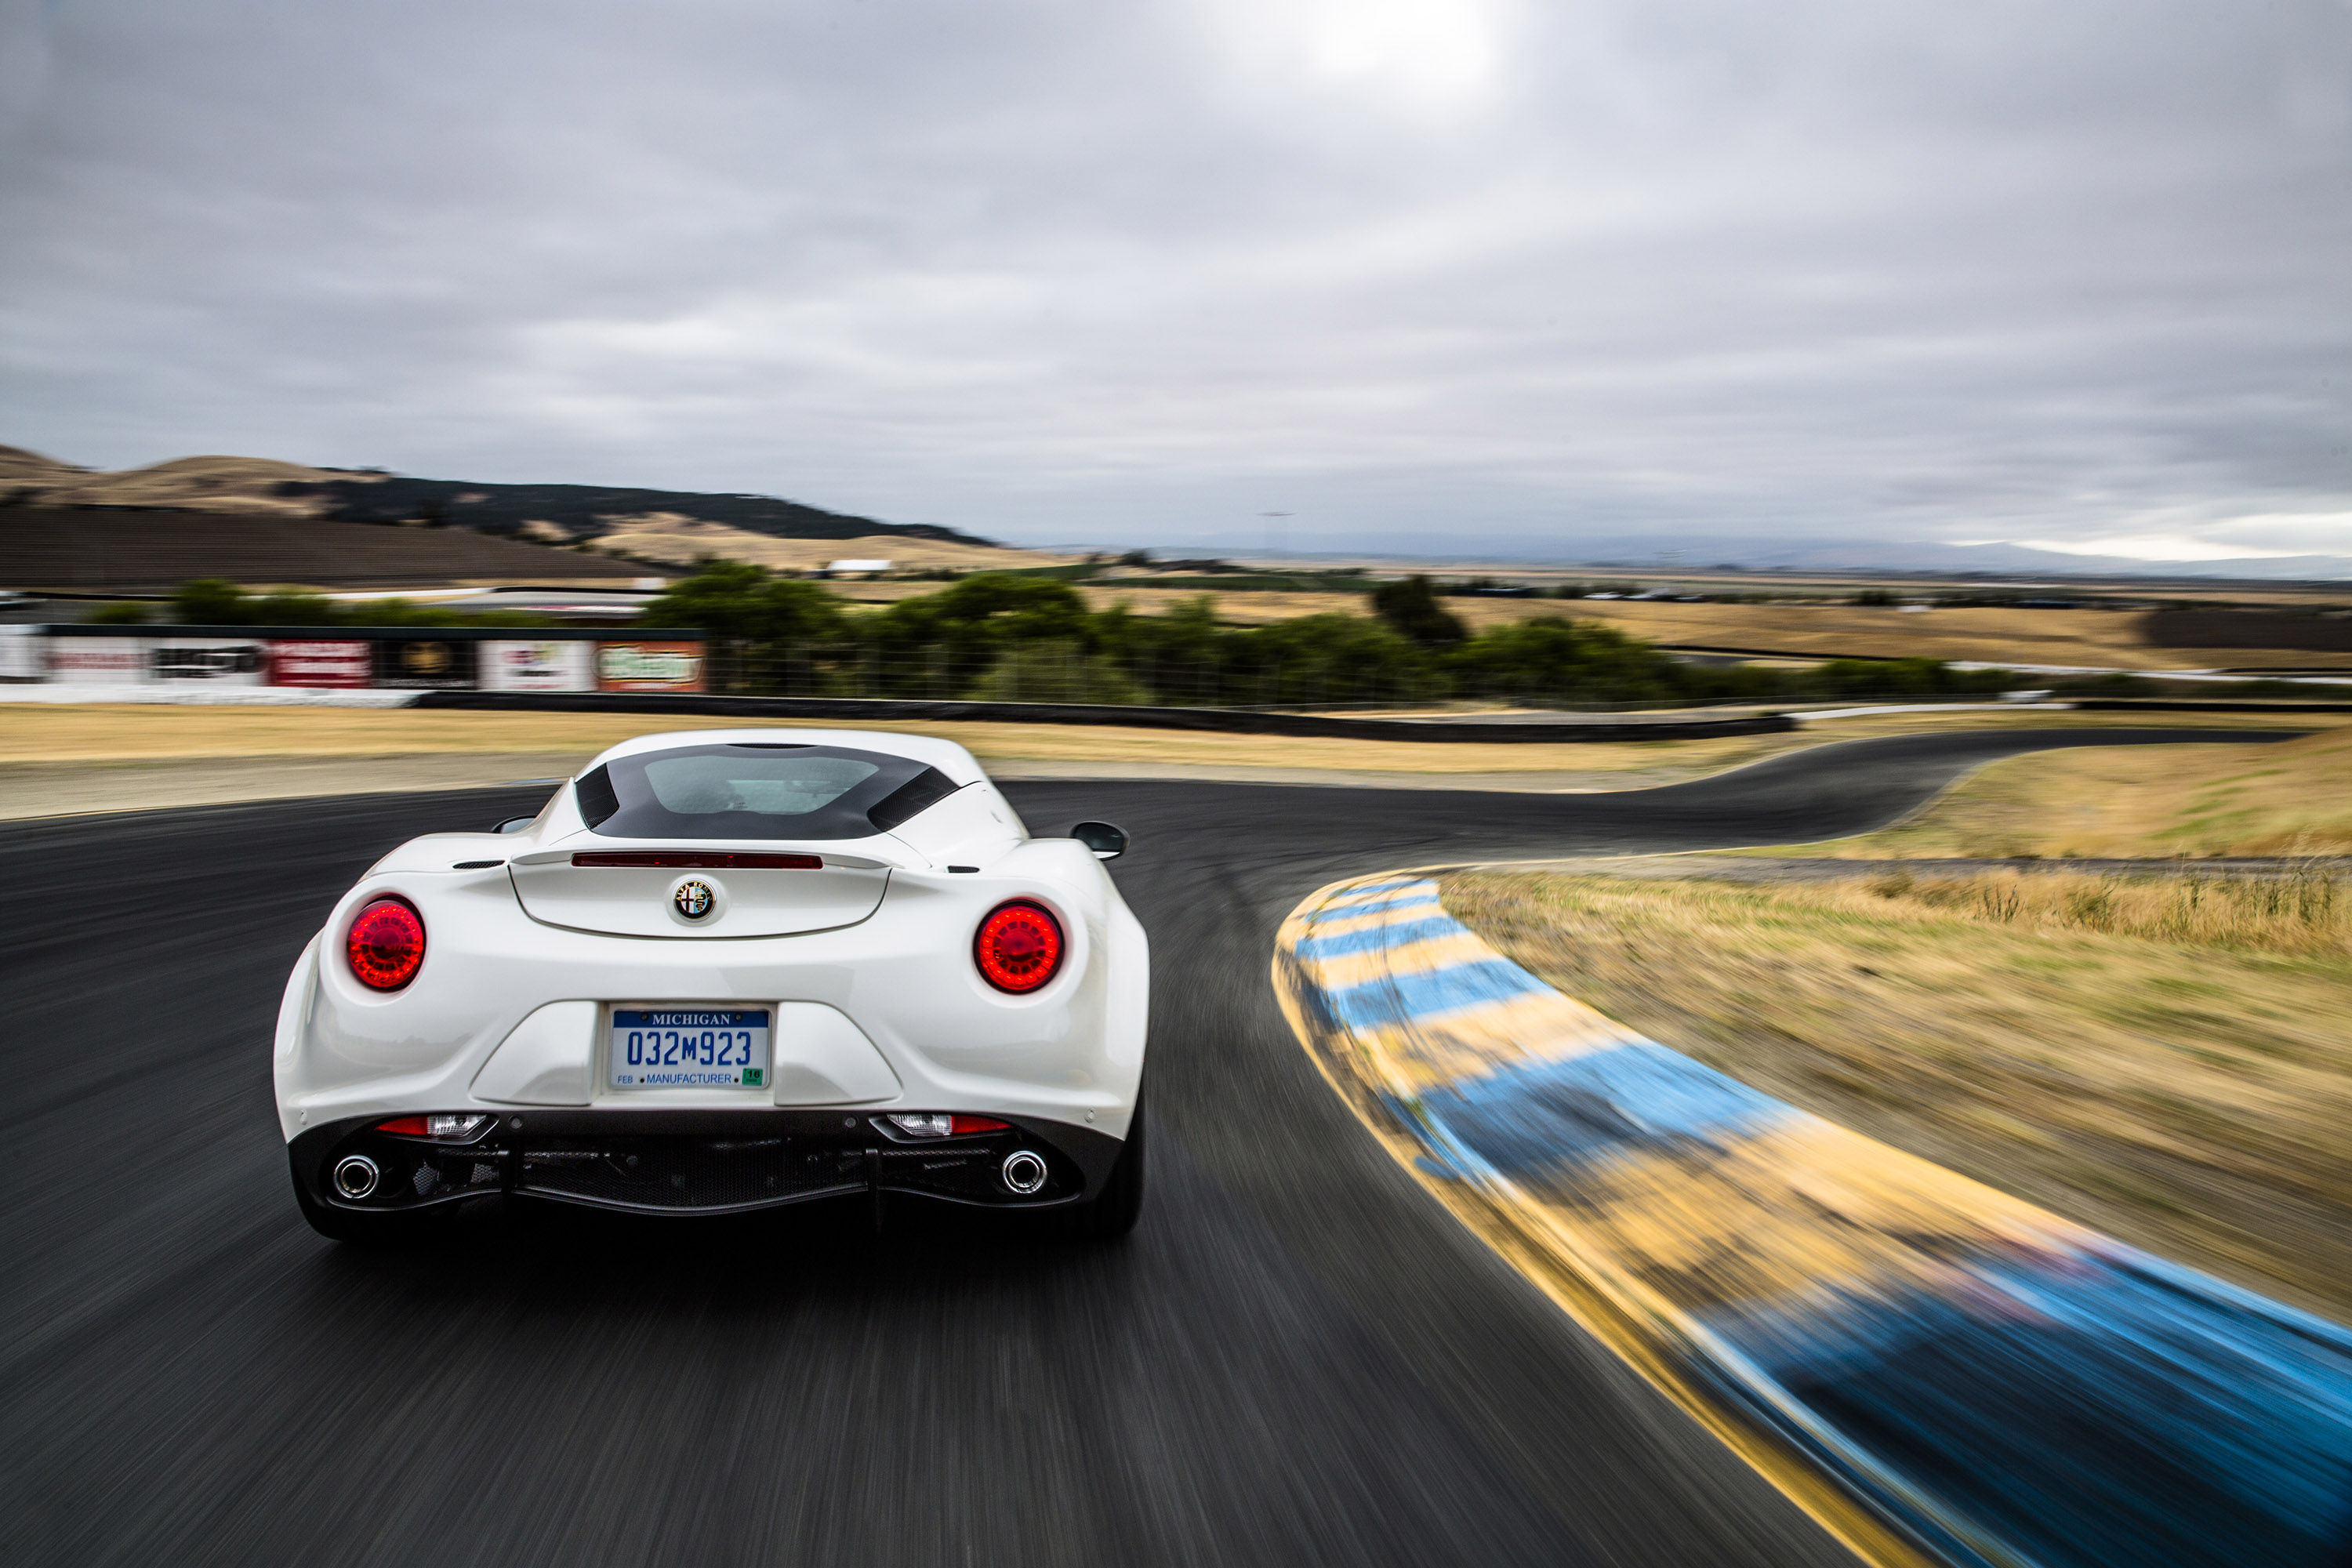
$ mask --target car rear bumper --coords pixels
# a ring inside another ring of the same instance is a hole
[[[1013,1118],[1004,1131],[919,1142],[890,1135],[874,1112],[749,1109],[656,1110],[536,1110],[501,1114],[486,1132],[469,1142],[444,1142],[377,1131],[380,1116],[352,1118],[306,1130],[289,1144],[294,1179],[320,1206],[351,1213],[400,1213],[502,1192],[631,1213],[691,1215],[741,1212],[831,1197],[888,1192],[1005,1209],[1043,1209],[1072,1205],[1100,1190],[1121,1152],[1121,1141],[1088,1128],[1034,1118]],[[1034,1194],[1018,1193],[1004,1178],[1006,1157],[1026,1150],[1044,1160],[1047,1178]],[[338,1189],[337,1167],[354,1159],[371,1167],[370,1191],[355,1198]]]

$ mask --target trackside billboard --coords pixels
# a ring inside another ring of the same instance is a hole
[[[280,687],[326,689],[362,689],[373,685],[373,656],[371,643],[362,640],[318,638],[314,639],[273,639],[269,644],[269,684]]]
[[[651,640],[600,643],[597,655],[597,689],[608,691],[649,692],[698,692],[704,689],[704,647],[700,641]]]
[[[598,645],[578,640],[498,640],[482,644],[478,672],[482,689],[514,691],[584,691],[596,689],[595,660]]]

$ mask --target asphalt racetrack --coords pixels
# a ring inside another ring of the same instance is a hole
[[[470,1564],[1806,1563],[1851,1562],[1833,1542],[1505,1267],[1399,1171],[1323,1084],[1276,1010],[1267,975],[1275,928],[1299,898],[1336,877],[1398,865],[1812,840],[1884,825],[1975,763],[2053,744],[2271,738],[2210,731],[1955,732],[1830,745],[1686,785],[1618,795],[1480,794],[1142,782],[1009,784],[1034,832],[1101,816],[1135,835],[1115,873],[1154,942],[1152,1189],[1139,1230],[1124,1246],[1083,1251],[991,1216],[906,1203],[874,1237],[862,1202],[682,1224],[478,1206],[442,1251],[371,1254],[317,1238],[295,1212],[268,1083],[270,1027],[286,972],[333,898],[377,855],[416,832],[478,826],[537,805],[545,789],[351,797],[36,822],[0,828],[6,1016],[0,1180],[0,1560],[14,1564]]]

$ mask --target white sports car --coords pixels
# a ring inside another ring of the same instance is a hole
[[[425,835],[386,855],[342,898],[292,970],[276,1028],[273,1078],[298,1204],[319,1232],[347,1241],[409,1237],[466,1198],[500,1193],[642,1213],[709,1215],[850,1194],[906,1194],[996,1208],[1061,1209],[1080,1236],[1123,1235],[1139,1212],[1144,1172],[1143,1083],[1150,966],[1145,935],[1100,864],[1125,849],[1126,835],[1108,824],[1081,823],[1068,838],[1034,838],[966,750],[942,740],[859,731],[769,729],[650,734],[609,749],[530,817],[487,832]]]

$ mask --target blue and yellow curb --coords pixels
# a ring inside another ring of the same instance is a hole
[[[1419,1180],[1524,1273],[1867,1561],[2069,1568],[2124,1563],[2310,1568],[2352,1562],[2352,1332],[2157,1258],[1780,1101],[1639,1035],[1543,984],[1446,914],[1432,879],[1391,873],[1324,887],[1290,913],[1276,942],[1275,986],[1294,1027],[1333,1088]]]

